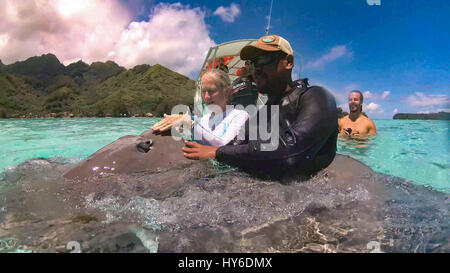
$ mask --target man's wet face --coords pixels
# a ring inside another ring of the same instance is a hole
[[[359,93],[353,92],[349,95],[349,108],[350,112],[356,112],[360,111],[362,103],[361,102],[361,98]]]
[[[274,53],[267,53],[269,54],[262,55],[252,60],[253,73],[253,77],[255,81],[258,88],[259,92],[270,95],[271,91],[275,91],[276,85],[279,81],[278,77],[278,65],[280,58],[280,56]]]

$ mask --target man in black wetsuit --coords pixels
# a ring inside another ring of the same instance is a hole
[[[258,93],[257,89],[256,84],[253,79],[252,70],[250,63],[250,61],[246,61],[245,66],[241,68],[241,75],[232,83],[233,89],[231,99],[231,105],[241,105],[245,108],[249,105],[256,105],[258,97]]]
[[[241,59],[251,61],[254,67],[254,76],[259,92],[263,93],[268,95],[267,108],[268,122],[270,123],[271,107],[279,106],[279,144],[275,150],[265,151],[261,149],[261,144],[269,142],[260,139],[252,140],[247,139],[242,142],[220,147],[205,146],[188,141],[183,149],[185,157],[192,159],[214,158],[220,162],[241,168],[251,172],[272,175],[283,175],[293,172],[312,174],[328,166],[335,157],[338,131],[338,119],[335,98],[326,90],[322,87],[316,86],[309,87],[306,79],[298,81],[292,81],[291,74],[294,63],[293,50],[287,41],[281,37],[274,35],[268,35],[260,38],[255,44],[244,47],[240,53]],[[258,113],[258,122],[256,126],[260,126],[259,121],[262,113]],[[248,122],[245,127],[250,128]]]

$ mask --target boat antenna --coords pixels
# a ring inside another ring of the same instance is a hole
[[[268,24],[266,28],[266,35],[268,35],[270,28],[271,14],[272,12],[273,0],[271,0],[270,10],[269,13]]]

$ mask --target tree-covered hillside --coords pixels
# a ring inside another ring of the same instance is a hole
[[[151,113],[156,116],[160,116],[164,113],[170,113],[171,108],[178,104],[192,105],[195,91],[195,82],[187,77],[172,71],[158,64],[153,66],[143,64],[128,70],[111,61],[104,62],[95,62],[89,65],[81,61],[65,66],[52,54],[47,54],[39,57],[32,57],[24,61],[8,65],[0,64],[0,117],[22,117],[77,116],[142,116],[147,113]]]

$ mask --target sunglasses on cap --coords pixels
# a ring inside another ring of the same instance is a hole
[[[279,53],[274,54],[272,53],[273,54],[268,54],[259,56],[251,60],[250,61],[250,65],[257,67],[267,65],[272,63],[276,61],[276,60],[280,60],[286,57],[287,56]]]

